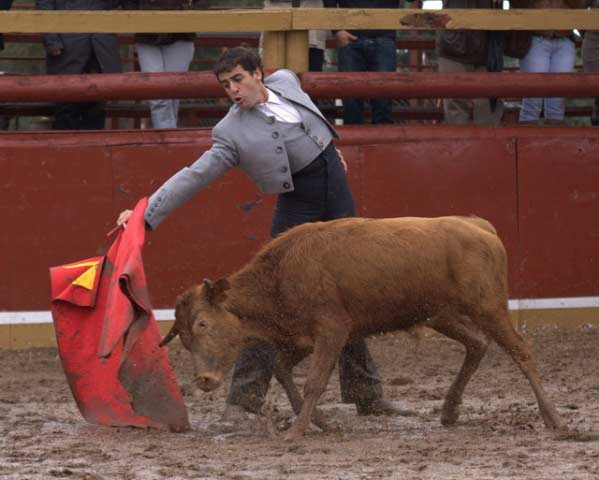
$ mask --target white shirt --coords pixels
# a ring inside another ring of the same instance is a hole
[[[272,91],[267,88],[268,96],[267,101],[256,106],[261,112],[270,117],[274,116],[276,120],[289,123],[301,123],[302,119],[298,110],[295,106]]]

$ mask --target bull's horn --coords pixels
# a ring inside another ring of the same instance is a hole
[[[163,347],[166,345],[174,338],[178,335],[178,330],[177,326],[176,321],[175,322],[165,337],[160,341],[159,346],[159,347]]]

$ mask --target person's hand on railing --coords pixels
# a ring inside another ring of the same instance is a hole
[[[49,55],[54,57],[59,56],[63,53],[63,50],[58,48],[54,49],[53,49],[48,52]]]
[[[345,30],[341,30],[335,33],[335,35],[338,47],[344,47],[350,43],[352,41],[354,41],[358,39],[358,37],[352,34]]]

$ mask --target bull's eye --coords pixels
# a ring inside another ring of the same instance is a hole
[[[204,331],[208,326],[207,322],[202,320],[198,320],[194,322],[192,329],[192,334],[197,335]]]

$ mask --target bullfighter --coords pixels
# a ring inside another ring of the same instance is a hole
[[[291,70],[279,70],[265,78],[260,57],[251,49],[237,47],[226,51],[216,62],[213,71],[233,104],[225,117],[212,130],[213,145],[195,163],[177,172],[150,197],[144,220],[152,231],[173,211],[233,167],[240,166],[264,193],[278,196],[270,233],[273,238],[285,231],[300,224],[355,216],[355,208],[346,173],[346,166],[333,141],[339,135],[301,87],[299,79]],[[340,356],[339,370],[342,399],[345,403],[355,403],[358,415],[393,415],[408,414],[384,399],[380,377],[363,339],[347,343]],[[273,374],[274,350],[266,343],[243,351],[235,367],[223,420],[233,422],[247,418],[247,412],[260,413]],[[116,222],[122,226],[129,219],[130,211],[125,209]]]

